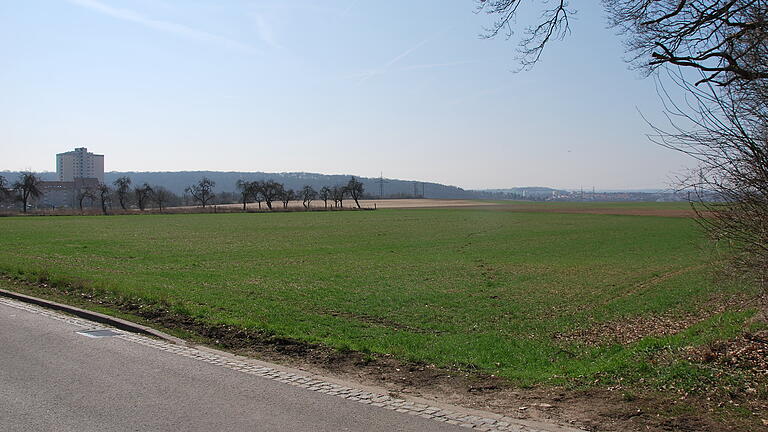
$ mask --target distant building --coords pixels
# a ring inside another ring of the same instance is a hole
[[[100,183],[96,178],[77,178],[73,181],[68,182],[50,181],[41,181],[39,188],[42,193],[42,197],[38,203],[38,206],[46,208],[58,208],[62,207],[69,208],[73,208],[77,207],[80,193],[87,189],[95,192]],[[85,205],[94,204],[90,201],[85,201]]]
[[[42,181],[40,184],[39,188],[42,193],[42,196],[38,203],[38,207],[50,208],[53,207],[74,207],[75,196],[74,189],[74,182]]]
[[[85,148],[77,148],[73,151],[56,154],[56,165],[58,181],[44,181],[40,183],[40,189],[43,194],[38,205],[45,207],[76,207],[78,203],[78,198],[85,189],[95,190],[104,180],[104,156],[91,153]]]
[[[97,179],[99,183],[103,183],[104,179],[104,156],[88,152],[86,148],[77,148],[73,151],[56,154],[56,165],[58,178],[59,182],[72,182],[76,179],[88,179],[93,178]]]

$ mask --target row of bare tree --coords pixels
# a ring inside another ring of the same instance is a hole
[[[322,187],[318,193],[311,185],[306,185],[298,191],[286,187],[282,184],[273,180],[253,181],[239,180],[236,187],[240,193],[240,201],[245,212],[248,202],[257,202],[260,208],[263,201],[269,210],[273,210],[273,202],[277,201],[282,203],[284,208],[287,208],[290,201],[301,200],[304,208],[309,208],[313,200],[319,199],[324,202],[324,207],[327,208],[329,200],[333,203],[333,207],[343,207],[343,200],[348,197],[354,200],[357,208],[361,207],[359,201],[362,197],[364,192],[364,185],[353,176],[346,185],[326,186]]]
[[[104,215],[112,205],[113,201],[117,201],[123,210],[127,210],[133,201],[143,212],[151,203],[162,211],[169,203],[180,204],[181,198],[164,187],[156,185],[152,186],[146,183],[133,187],[131,179],[127,177],[121,177],[113,182],[114,189],[105,184],[79,186],[74,192],[74,199],[82,212],[86,203],[92,205],[98,202]],[[0,175],[0,202],[12,200],[20,202],[24,213],[32,206],[32,201],[41,198],[44,193],[41,178],[32,172],[22,172],[18,180],[11,184],[4,177]]]
[[[281,203],[286,209],[291,201],[301,200],[304,208],[310,208],[312,200],[322,199],[327,209],[330,200],[333,207],[343,207],[343,199],[352,198],[359,209],[364,190],[363,184],[353,176],[347,184],[321,188],[319,192],[307,184],[299,192],[286,187],[281,183],[272,180],[258,181],[237,181],[238,196],[244,210],[249,202],[257,202],[260,208],[263,201],[269,210],[273,209],[273,202]],[[123,176],[112,182],[112,187],[106,184],[79,187],[75,192],[75,199],[81,211],[86,203],[93,205],[98,202],[103,213],[107,214],[115,200],[124,211],[134,205],[142,211],[152,204],[161,211],[169,205],[179,205],[185,200],[162,186],[145,183],[133,186],[131,178]],[[22,203],[24,213],[30,206],[32,200],[39,198],[43,195],[40,178],[32,172],[23,172],[17,181],[10,185],[4,177],[0,175],[0,201],[15,199]],[[215,182],[204,176],[202,179],[186,188],[185,192],[193,202],[204,208],[211,205],[217,197],[214,192]],[[236,202],[231,193],[223,193],[224,202]]]
[[[157,185],[152,186],[146,183],[131,188],[132,180],[128,177],[123,176],[113,181],[114,191],[113,195],[109,187],[104,184],[98,186],[101,196],[114,196],[123,210],[127,210],[132,198],[141,211],[144,211],[150,203],[154,203],[161,211],[171,202],[180,202],[179,197],[164,187]],[[101,201],[103,211],[106,215],[106,209],[103,197]]]

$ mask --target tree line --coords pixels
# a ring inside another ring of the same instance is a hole
[[[282,184],[273,180],[255,181],[238,180],[236,185],[240,195],[240,201],[245,211],[248,203],[257,202],[260,209],[263,201],[269,210],[273,210],[273,202],[279,202],[283,204],[283,208],[287,208],[289,202],[301,200],[304,208],[310,208],[311,202],[318,199],[324,201],[324,208],[328,208],[329,200],[333,207],[343,207],[344,198],[350,198],[354,201],[357,208],[361,208],[359,201],[364,195],[364,185],[353,176],[346,185],[324,186],[318,191],[309,185],[305,185],[301,190],[294,190],[286,187]]]
[[[108,214],[108,210],[117,204],[123,211],[135,207],[142,211],[153,205],[162,212],[164,208],[192,203],[205,208],[215,204],[229,204],[239,202],[243,204],[243,211],[247,210],[247,204],[256,202],[261,210],[263,202],[268,210],[273,210],[275,203],[287,209],[291,201],[301,201],[304,208],[309,209],[313,200],[322,200],[325,208],[329,208],[329,201],[334,209],[343,207],[343,201],[348,198],[353,200],[357,208],[361,208],[359,201],[364,195],[364,185],[353,176],[345,185],[325,186],[318,191],[308,184],[300,190],[293,190],[274,180],[254,181],[238,180],[236,186],[238,193],[222,192],[218,194],[214,192],[216,185],[214,181],[206,177],[187,187],[184,196],[180,196],[162,186],[145,183],[135,186],[129,176],[118,177],[112,184],[83,185],[74,191],[74,204],[82,211],[87,204],[94,205],[98,203],[103,214]],[[9,201],[19,202],[25,214],[32,202],[42,197],[44,193],[42,180],[35,173],[27,171],[21,173],[17,181],[11,183],[0,175],[0,202]]]

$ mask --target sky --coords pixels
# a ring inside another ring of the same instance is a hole
[[[627,67],[621,38],[608,28],[598,2],[584,2],[572,23],[572,34],[564,41],[551,43],[533,70],[517,72],[515,39],[479,37],[494,18],[476,11],[474,0],[375,1],[371,0],[0,0],[0,170],[55,171],[55,154],[81,146],[104,156],[106,171],[168,171],[199,170],[289,172],[297,171],[430,181],[476,189],[538,185],[563,188],[638,189],[667,187],[692,162],[682,155],[652,143],[645,135],[652,132],[642,116],[657,124],[663,122],[663,108],[652,80]]]

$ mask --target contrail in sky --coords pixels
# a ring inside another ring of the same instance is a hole
[[[432,35],[431,37],[426,38],[406,50],[388,62],[384,67],[385,69],[390,67],[402,59],[406,57],[414,51],[428,42],[432,39]]]
[[[152,19],[132,10],[112,7],[98,0],[66,0],[71,4],[98,12],[121,20],[135,23],[156,30],[195,40],[220,44],[228,48],[253,54],[260,53],[257,49],[251,46],[229,38],[204,31],[198,30],[185,25],[161,20]]]

